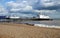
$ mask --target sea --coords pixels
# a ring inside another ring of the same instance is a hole
[[[44,27],[55,28],[60,28],[60,18],[59,20],[55,20],[43,21],[19,21],[18,19],[18,22],[17,21],[13,21],[14,23],[19,23],[20,25],[20,23],[25,24],[33,24],[35,26]],[[2,21],[1,19],[0,21]],[[4,22],[4,21],[3,20],[3,22]]]
[[[23,23],[34,24],[34,26],[44,27],[55,28],[60,28],[60,20],[51,20],[47,21],[24,21],[20,22]]]

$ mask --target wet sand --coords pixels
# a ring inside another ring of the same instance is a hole
[[[28,25],[24,24],[20,24],[10,23],[3,23],[5,24],[0,23],[0,38],[60,38],[60,29],[55,28],[57,29],[53,28],[46,28],[33,26]]]

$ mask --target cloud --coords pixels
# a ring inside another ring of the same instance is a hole
[[[36,9],[33,9],[33,5],[34,5],[36,1],[32,0],[33,1],[25,0],[21,1],[23,0],[21,0],[16,2],[12,1],[6,3],[8,8],[10,12],[15,12],[15,13],[19,12],[20,13],[24,13],[22,12],[26,13],[29,12],[27,13],[31,13],[34,12],[32,13],[36,12],[34,10]],[[32,2],[33,2],[33,3],[32,4]]]
[[[32,6],[28,4],[28,2],[27,1],[17,2],[11,1],[6,3],[9,8],[9,12],[14,13],[23,13],[22,17],[23,15],[24,17],[24,13],[26,17],[27,16],[30,15],[30,17],[35,15],[36,17],[37,13],[36,14]]]
[[[31,5],[33,8],[33,9],[42,10],[46,10],[50,9],[48,10],[60,9],[60,0],[16,0],[18,4],[19,3],[23,1],[27,4]],[[27,2],[26,3],[26,1],[27,1]]]
[[[34,7],[34,8],[39,10],[43,10],[46,9],[44,10],[50,9],[48,10],[60,9],[60,4],[59,0],[58,1],[56,0],[41,0],[37,2],[37,4],[34,5],[38,7]],[[40,3],[38,3],[38,2],[39,2]]]
[[[11,8],[10,11],[29,11],[33,10],[32,6],[31,6],[26,2],[28,1],[23,1],[20,3],[16,3],[12,1],[8,2],[7,5]]]
[[[11,9],[9,10],[14,11],[15,8],[15,11],[20,11],[18,10],[26,11],[27,9],[28,8],[29,8],[28,11],[33,9],[34,10],[55,10],[60,9],[60,4],[59,0],[58,1],[56,0],[16,0],[16,2],[12,1],[8,2],[7,4]]]
[[[6,9],[1,5],[0,6],[0,15],[6,15],[8,13]]]
[[[56,5],[55,4],[55,2],[51,0],[41,0],[41,2],[44,7],[48,7]]]
[[[25,15],[25,16],[28,16],[29,14],[31,14],[30,16],[32,15],[33,16],[34,14],[33,13],[39,13],[39,12],[45,15],[47,15],[52,18],[55,16],[58,17],[58,15],[55,14],[59,14],[57,10],[60,9],[60,0],[16,0],[16,2],[12,1],[6,3],[7,4],[7,6],[9,9],[9,11],[13,13],[14,12],[14,13],[18,13],[19,12],[19,13],[23,13],[23,16],[24,16],[24,14],[27,14],[28,13],[28,15]],[[33,14],[33,15],[32,14]]]
[[[35,12],[42,13],[56,13],[58,11],[54,10],[35,10]]]

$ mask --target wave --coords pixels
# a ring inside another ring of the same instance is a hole
[[[51,28],[60,28],[60,26],[55,25],[51,25],[41,24],[34,24],[34,26],[44,27]]]

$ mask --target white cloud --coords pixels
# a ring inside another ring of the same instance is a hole
[[[39,1],[37,0],[15,0],[20,3],[20,2],[24,1],[25,3],[27,1],[29,5],[32,5],[36,3],[37,2]]]
[[[43,14],[45,14],[48,15],[49,17],[54,17],[56,13],[59,12],[55,8],[53,8],[53,5],[55,7],[56,6],[56,8],[60,9],[59,7],[57,7],[57,6],[60,6],[60,0],[21,0],[19,1],[19,0],[16,0],[17,2],[11,1],[7,3],[7,5],[10,8],[10,11],[17,12],[17,11],[23,11],[23,12],[27,12],[28,11],[30,12],[30,11],[37,12],[38,14],[39,12]],[[40,9],[40,8],[47,8],[47,10],[41,9],[41,10],[38,10],[38,9]],[[53,10],[49,10],[48,8],[52,7],[51,9],[53,9]],[[34,7],[37,7],[37,10],[36,9],[34,9]],[[47,7],[49,7],[47,8]],[[39,7],[39,8],[38,8]],[[50,14],[50,15],[49,15]]]
[[[41,2],[44,7],[48,7],[56,5],[55,4],[55,2],[51,0],[41,0]]]
[[[60,0],[16,0],[16,2],[12,1],[11,1],[7,3],[8,5],[9,6],[17,8],[15,7],[22,7],[20,8],[27,6],[25,5],[29,5],[33,7],[34,8],[35,7],[39,7],[39,8],[42,7],[42,8],[45,7],[45,8],[55,6],[60,6]],[[37,9],[38,9],[38,8],[37,8]]]
[[[12,7],[10,8],[15,8],[20,5],[16,3],[13,1],[9,1],[11,2],[7,2],[7,6]]]
[[[15,2],[11,1],[12,2],[8,2],[7,5],[11,8],[10,11],[29,11],[33,10],[32,6],[31,6],[26,2],[28,1],[23,1],[20,3]]]
[[[38,13],[43,13],[41,14],[46,13],[56,13],[58,11],[54,10],[33,10]]]
[[[16,0],[16,2],[13,1],[8,2],[7,5],[12,9],[9,10],[14,11],[14,8],[16,12],[16,10],[19,11],[20,9],[21,11],[26,11],[26,10],[29,11],[29,10],[32,10],[32,9],[37,8],[37,9],[41,9],[42,10],[41,8],[44,8],[45,9],[46,8],[46,9],[54,9],[54,7],[59,9],[59,7],[55,7],[55,6],[59,6],[60,3],[59,0],[58,1],[57,0]],[[51,7],[51,8],[47,8],[47,7]],[[54,7],[53,7],[54,6]]]
[[[6,9],[1,5],[0,6],[0,15],[6,15],[8,13]]]
[[[41,3],[40,3],[42,6],[42,8],[53,9],[57,9],[55,10],[60,9],[60,0],[41,0]]]

